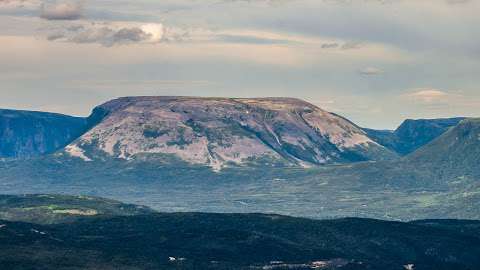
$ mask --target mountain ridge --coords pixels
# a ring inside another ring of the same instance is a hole
[[[332,217],[355,216],[402,220],[442,217],[457,218],[476,218],[480,216],[478,209],[479,186],[478,145],[477,135],[480,124],[475,120],[467,119],[412,154],[397,159],[373,162],[343,159],[336,163],[306,168],[284,163],[266,166],[261,163],[248,163],[236,166],[228,164],[219,171],[212,170],[211,163],[189,163],[180,158],[140,152],[133,158],[121,159],[109,154],[98,148],[79,148],[78,155],[87,150],[86,156],[95,162],[90,162],[62,151],[28,160],[11,160],[0,162],[0,179],[4,193],[21,193],[44,192],[86,194],[96,196],[105,196],[134,203],[139,203],[165,211],[214,211],[219,212],[272,211],[283,214],[313,217]],[[317,112],[300,101],[289,99],[294,105],[279,111],[271,108],[287,106],[281,101],[243,99],[247,105],[223,98],[220,103],[228,106],[218,106],[217,99],[210,99],[211,105],[205,107],[202,100],[197,107],[182,102],[167,106],[148,101],[152,97],[145,97],[147,112],[135,105],[135,99],[115,101],[106,107],[96,107],[87,121],[92,127],[90,131],[97,132],[96,127],[101,127],[99,134],[113,135],[112,150],[119,138],[127,143],[144,145],[145,141],[155,141],[166,129],[181,134],[175,128],[191,129],[190,134],[202,134],[201,138],[224,143],[228,148],[230,144],[222,140],[241,135],[258,143],[263,147],[267,147],[259,137],[272,144],[276,142],[274,133],[281,142],[293,138],[309,138],[304,134],[317,134],[300,118],[299,114],[306,113],[306,119],[312,121],[323,112]],[[327,117],[318,119],[331,119],[342,135],[344,129],[337,123],[344,123],[355,131],[355,126],[326,112]],[[167,137],[174,150],[181,148],[183,136]],[[308,157],[297,154],[312,154],[307,151],[296,152],[291,149],[277,148],[283,153],[303,158]],[[126,130],[111,124],[129,118]],[[246,108],[258,117],[240,119]],[[320,136],[327,150],[335,150],[330,141]],[[264,115],[274,115],[266,122],[269,129],[264,128]],[[158,126],[151,119],[168,119]],[[244,121],[249,128],[245,130],[236,119]],[[130,136],[129,127],[135,128],[134,136]],[[224,112],[234,112],[234,120]],[[112,113],[109,108],[124,108]],[[121,137],[116,136],[122,129],[126,131]],[[156,114],[166,115],[171,118],[160,117]],[[104,120],[112,116],[111,123]],[[235,145],[245,145],[235,140]],[[104,130],[102,125],[113,128]],[[204,114],[207,108],[212,114]]]
[[[85,118],[65,115],[56,113],[18,110],[0,109],[0,157],[5,158],[27,158],[52,153],[62,148],[81,135],[86,129],[86,122]]]
[[[397,153],[402,156],[404,156],[414,152],[423,146],[426,145],[441,135],[449,129],[454,127],[466,118],[464,117],[456,117],[452,118],[422,119],[405,119],[398,128],[394,130],[379,130],[364,128],[363,129],[368,135],[378,143]]]
[[[288,104],[295,104],[306,107],[315,106],[299,99],[284,97],[242,98],[208,97],[170,96],[128,96],[117,98],[95,107],[89,117],[76,117],[54,113],[35,111],[27,111],[6,109],[0,110],[0,121],[3,114],[15,114],[33,118],[44,117],[65,119],[64,121],[71,119],[76,120],[77,129],[73,135],[69,134],[58,142],[54,142],[54,145],[34,147],[25,145],[29,142],[24,142],[24,148],[31,147],[26,151],[17,145],[18,150],[11,149],[16,146],[7,146],[9,153],[5,154],[5,139],[3,149],[3,156],[8,158],[36,156],[53,153],[66,145],[70,147],[65,150],[81,157],[81,149],[71,145],[72,141],[100,123],[111,113],[133,104],[139,100],[157,99],[162,100],[191,100],[222,101],[226,102],[234,101],[242,105],[242,102],[250,104],[252,100],[273,102]],[[360,129],[374,142],[392,151],[386,155],[384,151],[380,151],[379,158],[375,156],[375,151],[369,154],[362,153],[358,155],[352,154],[353,161],[390,159],[394,158],[394,153],[404,156],[427,144],[460,122],[464,117],[429,119],[406,119],[395,131],[385,130],[377,130],[360,127],[346,118],[334,113],[329,113],[332,117],[337,117],[349,126]],[[278,147],[273,147],[274,152],[283,158],[290,159],[286,162],[301,163],[305,166],[309,163],[319,164],[319,159],[312,159],[308,154],[302,153],[303,157],[297,158],[298,153],[284,155],[283,151],[279,151]],[[272,148],[275,143],[264,139],[263,143]],[[153,130],[145,134],[152,136],[158,135]],[[57,121],[57,126],[66,125]],[[35,137],[47,136],[38,133]],[[304,122],[309,125],[305,119],[297,119]],[[297,148],[290,151],[299,152]],[[2,152],[0,146],[0,158]],[[339,162],[345,163],[345,160]],[[333,144],[339,143],[334,141]]]
[[[95,108],[96,113],[104,116],[92,129],[66,148],[66,153],[89,161],[98,156],[112,156],[116,158],[129,159],[139,154],[155,154],[172,155],[188,163],[199,164],[207,164],[217,169],[230,164],[238,165],[256,163],[273,165],[278,164],[285,164],[306,166],[376,159],[391,158],[395,155],[368,137],[365,132],[346,119],[322,110],[314,105],[298,99],[290,98],[210,98],[163,96],[158,97],[145,96],[141,97],[123,97],[109,101]],[[89,149],[93,152],[88,156]]]
[[[453,176],[476,179],[480,178],[480,169],[478,165],[478,160],[480,156],[480,118],[470,118],[462,120],[456,127],[450,129],[434,140],[406,157],[407,162],[414,164],[426,164],[434,168],[447,177],[454,177]]]

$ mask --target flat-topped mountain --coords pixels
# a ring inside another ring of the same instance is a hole
[[[27,111],[11,110],[0,110],[0,158],[23,158],[35,156],[51,153],[65,146],[85,132],[86,122],[84,118],[68,116],[59,114],[51,113]]]
[[[102,119],[96,126],[65,148],[67,154],[81,158],[87,161],[111,157],[121,159],[133,159],[154,157],[172,161],[180,161],[192,164],[208,165],[217,169],[229,164],[242,165],[252,164],[285,165],[297,165],[306,166],[392,158],[394,154],[368,137],[366,133],[348,120],[323,110],[305,101],[289,98],[268,98],[246,99],[219,98],[169,97],[126,97],[110,101],[96,108],[91,118]]]

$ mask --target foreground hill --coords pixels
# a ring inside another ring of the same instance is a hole
[[[96,108],[93,113],[102,117],[101,122],[74,142],[65,148],[65,153],[88,161],[109,158],[130,159],[147,158],[156,158],[168,163],[181,163],[207,165],[218,169],[229,164],[240,165],[256,164],[269,165],[299,165],[306,166],[382,159],[395,157],[392,153],[369,138],[364,131],[345,119],[325,111],[307,102],[289,98],[270,98],[246,99],[171,97],[127,97],[110,101]]]
[[[385,130],[364,129],[370,138],[374,139],[375,141],[393,151],[401,155],[406,155],[411,153],[434,140],[445,132],[459,123],[466,118],[457,117],[459,118],[433,119],[420,119],[416,120],[410,119],[404,121],[395,131]]]
[[[147,213],[142,215],[110,217],[85,216],[72,222],[47,225],[6,221],[0,221],[0,265],[6,269],[175,269],[314,269],[408,269],[412,267],[416,269],[449,270],[475,269],[480,263],[478,255],[480,251],[480,222],[474,221],[431,220],[407,223],[351,218],[332,220],[314,220],[275,215],[253,214],[155,213]],[[62,196],[58,204],[64,203],[69,198]]]
[[[41,155],[51,153],[62,148],[81,135],[86,131],[86,119],[78,117],[73,117],[59,114],[40,112],[9,110],[0,110],[0,158],[23,158]]]
[[[83,217],[103,217],[128,216],[146,214],[154,212],[146,207],[129,204],[125,204],[117,201],[96,197],[86,196],[48,195],[39,194],[41,195],[24,195],[20,196],[10,195],[0,195],[0,219],[12,221],[19,221],[44,224],[72,222]]]

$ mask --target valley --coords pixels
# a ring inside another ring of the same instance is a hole
[[[315,220],[270,214],[159,213],[140,206],[128,205],[95,197],[54,195],[3,196],[0,200],[0,265],[12,270],[23,269],[76,269],[198,269],[393,269],[403,270],[412,267],[429,270],[472,269],[480,263],[478,256],[473,255],[480,252],[479,222],[464,220],[423,220],[407,223],[355,218],[324,220]],[[72,211],[58,212],[58,209],[88,209],[100,214],[85,216]],[[17,212],[16,218],[4,220],[8,212]],[[32,216],[31,208],[44,210]],[[54,214],[46,223],[43,216]]]

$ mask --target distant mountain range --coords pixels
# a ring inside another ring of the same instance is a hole
[[[406,155],[413,152],[419,148],[427,144],[439,136],[465,119],[461,117],[456,118],[438,119],[423,119],[415,120],[409,119],[404,121],[395,131],[383,130],[376,130],[364,128],[368,136],[378,143],[401,155]]]
[[[52,153],[64,147],[87,131],[86,120],[83,118],[51,113],[11,110],[0,110],[0,158],[27,158]]]
[[[480,263],[480,222],[463,220],[421,220],[408,223],[352,218],[329,220],[314,220],[277,215],[257,214],[160,213],[141,207],[93,197],[76,197],[53,195],[31,195],[27,196],[10,196],[0,198],[0,264],[3,268],[12,270],[27,269],[61,270],[72,269],[114,269],[118,270],[183,269],[321,269],[380,270],[388,269],[459,270],[475,269]],[[8,218],[8,213],[16,213],[13,220]],[[18,219],[28,221],[18,223]]]
[[[113,100],[95,108],[89,117],[83,118],[51,113],[8,110],[0,110],[0,158],[23,158],[44,155],[63,150],[71,155],[86,159],[100,159],[108,157],[127,159],[148,155],[169,156],[174,160],[195,164],[205,164],[217,168],[227,165],[247,165],[257,163],[268,165],[301,165],[306,166],[345,163],[360,161],[394,159],[396,154],[406,155],[427,144],[465,118],[406,120],[396,131],[362,129],[341,116],[324,111],[313,105],[300,100],[288,98],[238,99],[214,98],[158,97],[127,97]]]
[[[377,131],[361,128],[342,117],[322,110],[304,101],[285,98],[241,99],[166,97],[130,97],[117,99],[96,107],[89,117],[76,122],[76,128],[83,131],[44,154],[30,159],[6,159],[0,162],[0,184],[4,193],[67,193],[105,196],[133,203],[140,203],[165,211],[250,212],[269,212],[317,218],[350,216],[402,220],[446,217],[453,218],[480,218],[480,190],[479,141],[480,125],[478,119],[458,119],[408,120],[395,131]],[[43,128],[35,128],[33,133],[43,132]]]
[[[414,187],[425,187],[441,189],[449,189],[469,184],[476,184],[480,176],[480,167],[477,161],[480,154],[480,123],[479,119],[465,119],[455,126],[451,128],[434,140],[413,152],[394,162],[379,162],[375,164],[361,164],[351,167],[351,170],[355,170],[358,172],[357,177],[366,181],[391,185],[403,188]]]

